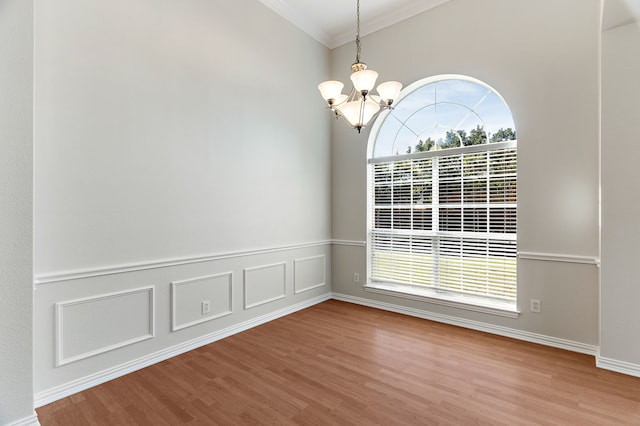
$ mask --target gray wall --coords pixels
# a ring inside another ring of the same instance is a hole
[[[637,124],[639,115],[638,100],[640,96],[640,24],[634,23],[604,31],[602,37],[602,237],[601,304],[601,365],[640,375],[640,311],[637,306],[640,296],[640,289],[637,266],[640,229],[638,222],[640,215],[640,201],[636,187],[640,177],[637,159],[639,137]]]
[[[328,132],[322,109],[307,101],[318,93],[314,85],[326,75],[329,58],[325,48],[255,0],[166,2],[121,0],[81,4],[65,0],[54,3],[39,1],[36,19],[36,166],[35,276],[127,263],[290,244],[326,239],[329,235]]]
[[[330,170],[329,120],[317,95],[316,84],[329,76],[329,50],[257,1],[193,0],[173,2],[115,0],[102,2],[37,1],[35,52],[35,263],[36,401],[39,405],[273,317],[328,297],[330,286]],[[202,300],[211,301],[211,313],[201,313]]]
[[[0,169],[0,286],[2,293],[0,300],[0,425],[20,421],[36,421],[33,409],[33,379],[32,262],[33,134],[32,130],[33,88],[33,2],[28,0],[0,0],[0,84]]]
[[[333,253],[333,291],[353,297],[407,307],[416,310],[550,337],[569,344],[585,344],[594,351],[598,343],[598,271],[596,263],[599,254],[598,231],[598,109],[598,57],[600,6],[598,1],[573,0],[528,2],[505,0],[453,0],[437,8],[365,37],[362,44],[362,60],[380,74],[380,81],[397,80],[406,85],[426,77],[442,74],[462,74],[477,78],[492,86],[503,96],[513,112],[518,133],[518,248],[524,255],[518,262],[518,308],[523,312],[518,319],[510,319],[364,292],[361,284],[353,284],[353,272],[366,276],[366,248],[358,245],[335,246]],[[337,122],[332,129],[332,231],[334,239],[358,242],[366,241],[366,154],[368,131],[360,135]],[[353,43],[332,51],[332,78],[346,80],[355,55]],[[531,298],[542,300],[542,312],[538,314],[528,312]],[[533,260],[529,257],[541,257],[548,260]]]

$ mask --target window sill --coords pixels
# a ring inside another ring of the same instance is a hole
[[[421,289],[405,286],[389,284],[375,283],[370,283],[364,286],[365,291],[380,294],[435,304],[494,315],[511,318],[518,318],[520,313],[515,305],[504,303],[488,301],[471,297],[440,294],[430,289]]]

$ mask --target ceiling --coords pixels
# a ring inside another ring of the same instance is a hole
[[[356,0],[260,0],[260,1],[328,47],[333,48],[355,40],[356,24]],[[450,0],[361,0],[360,10],[361,24],[361,35],[366,35],[435,7]]]
[[[356,0],[259,0],[264,4],[331,49],[355,40],[356,14]],[[366,35],[438,6],[451,0],[361,0],[360,12],[361,16],[361,35]],[[602,29],[605,30],[630,23],[640,21],[640,0],[604,0]]]
[[[640,0],[605,0],[604,3],[603,13],[602,30],[606,30],[631,23],[640,21]]]

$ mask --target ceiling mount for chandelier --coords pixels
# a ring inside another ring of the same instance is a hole
[[[361,50],[360,33],[360,0],[357,0],[356,51],[356,61],[351,67],[352,73],[350,78],[354,86],[348,95],[341,93],[344,85],[341,81],[325,81],[318,86],[322,96],[328,103],[328,107],[335,115],[360,132],[362,128],[367,126],[383,110],[390,109],[392,104],[398,96],[403,84],[396,81],[390,81],[382,83],[376,87],[378,95],[371,95],[370,92],[375,85],[378,73],[372,70],[368,70],[366,64],[360,61]]]

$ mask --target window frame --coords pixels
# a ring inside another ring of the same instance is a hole
[[[372,258],[375,209],[374,194],[374,167],[375,163],[395,162],[458,155],[477,152],[488,152],[506,147],[515,148],[517,157],[517,140],[513,140],[501,142],[489,142],[479,145],[464,146],[436,151],[416,152],[408,154],[374,157],[375,144],[380,130],[391,111],[385,111],[375,122],[370,133],[367,150],[367,253],[367,279],[363,289],[369,292],[415,300],[441,305],[513,318],[517,318],[520,313],[517,308],[517,251],[515,260],[516,264],[516,299],[513,303],[466,295],[438,292],[430,288],[423,288],[414,285],[372,280]],[[396,104],[400,103],[403,99],[424,86],[446,80],[463,80],[478,84],[489,89],[499,96],[497,91],[481,81],[470,77],[458,75],[442,75],[422,79],[412,84],[403,90]],[[517,228],[514,237],[517,247]],[[517,198],[516,200],[516,227],[517,225]],[[517,168],[516,170],[516,186],[517,184]],[[486,234],[490,234],[488,227]]]

